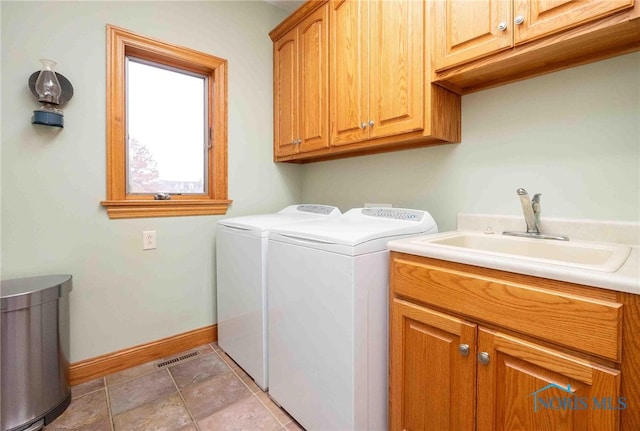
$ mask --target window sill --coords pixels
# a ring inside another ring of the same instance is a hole
[[[137,218],[164,217],[187,216],[214,215],[225,215],[232,200],[190,200],[182,199],[180,200],[106,200],[101,202],[101,205],[107,209],[107,213],[110,219]]]

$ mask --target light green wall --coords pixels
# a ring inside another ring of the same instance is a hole
[[[304,169],[303,198],[308,201],[326,202],[340,207],[343,211],[367,202],[388,202],[395,206],[427,209],[432,213],[442,231],[455,229],[457,212],[519,215],[521,209],[515,190],[520,186],[532,193],[542,193],[542,217],[558,217],[609,220],[640,221],[640,52],[619,57],[464,96],[462,100],[462,143],[306,165]]]
[[[51,273],[72,273],[75,287],[71,294],[71,361],[78,361],[216,323],[215,300],[214,233],[218,216],[125,220],[109,220],[99,202],[105,198],[105,74],[106,60],[105,25],[109,23],[138,33],[226,58],[229,63],[229,195],[234,201],[228,216],[274,211],[301,199],[301,167],[272,164],[272,44],[268,34],[287,14],[261,1],[187,2],[22,2],[2,2],[2,119],[1,175],[2,279]],[[27,87],[28,76],[40,67],[39,58],[49,58],[58,61],[57,70],[73,83],[76,95],[64,108],[65,128],[60,130],[30,124],[31,112],[39,106]],[[158,249],[153,251],[142,251],[142,230],[156,230]]]
[[[72,342],[71,361],[78,361],[216,323],[214,233],[217,216],[128,220],[109,220],[99,203],[105,196],[105,24],[109,23],[153,37],[229,59],[229,193],[234,202],[228,216],[274,211],[297,201],[336,204],[344,210],[370,202],[389,202],[399,206],[429,209],[443,230],[454,229],[457,212],[521,214],[514,189],[525,186],[531,193],[542,192],[543,216],[629,220],[640,220],[640,52],[469,95],[463,98],[463,143],[304,165],[272,164],[272,46],[267,34],[287,14],[262,2],[236,1],[214,2],[0,2],[2,46],[2,112],[1,183],[2,279],[49,273],[72,273],[75,287],[71,294]],[[38,106],[27,87],[27,77],[39,67],[39,57],[59,61],[58,71],[70,79],[77,94],[64,108],[66,127],[61,131],[30,125],[31,112]],[[158,250],[141,251],[142,230],[157,230]]]

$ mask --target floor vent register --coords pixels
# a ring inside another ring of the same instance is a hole
[[[176,357],[170,358],[161,362],[157,363],[156,366],[158,368],[162,368],[166,367],[170,365],[174,365],[181,362],[191,359],[200,355],[201,354],[197,351],[194,351],[187,353]]]

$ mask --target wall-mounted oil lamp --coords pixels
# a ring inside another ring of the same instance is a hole
[[[70,82],[62,75],[54,71],[55,64],[57,63],[51,60],[41,59],[42,70],[34,72],[29,79],[29,87],[31,91],[43,105],[38,109],[33,111],[32,124],[38,124],[63,128],[64,124],[64,118],[62,110],[58,108],[73,97],[73,88]]]

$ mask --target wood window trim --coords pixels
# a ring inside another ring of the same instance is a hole
[[[227,61],[222,59],[187,48],[181,47],[145,37],[111,25],[107,25],[107,113],[106,117],[107,159],[107,199],[100,202],[111,219],[129,218],[207,215],[224,215],[232,201],[227,198],[227,175],[228,171],[227,154]],[[208,152],[208,194],[200,196],[172,196],[172,200],[154,200],[152,195],[143,195],[127,196],[126,185],[126,97],[125,67],[127,54],[148,60],[200,73],[209,76],[208,100],[209,104],[209,123],[212,127],[212,146]]]

